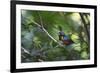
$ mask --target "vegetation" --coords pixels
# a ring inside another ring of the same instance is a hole
[[[90,58],[90,50],[89,46],[90,42],[90,14],[88,13],[69,12],[61,12],[45,11],[41,11],[25,10],[21,10],[21,62],[35,62],[52,61],[60,61],[77,60],[86,60]],[[69,38],[75,43],[73,43],[69,45],[64,45],[60,39],[59,41],[59,32],[60,32],[59,28],[60,26],[62,30],[67,36],[68,34]]]

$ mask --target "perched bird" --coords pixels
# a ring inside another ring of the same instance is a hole
[[[74,43],[67,34],[66,36],[64,32],[63,32],[61,27],[60,26],[59,38],[60,41],[62,41],[63,45],[67,45],[65,46],[73,44]]]

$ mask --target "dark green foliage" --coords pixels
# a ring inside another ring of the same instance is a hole
[[[21,62],[33,62],[50,61],[60,61],[77,60],[84,60],[89,59],[90,55],[89,48],[89,41],[90,35],[89,37],[90,31],[90,18],[89,20],[90,16],[89,13],[85,13],[67,12],[61,12],[43,11],[38,11],[26,10],[22,10],[21,13],[21,49]],[[74,43],[70,45],[63,45],[59,39],[58,34],[61,29],[65,34],[69,35],[70,39],[74,41]]]

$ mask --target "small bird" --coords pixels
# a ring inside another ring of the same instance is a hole
[[[59,38],[60,41],[62,41],[63,45],[67,45],[66,46],[70,45],[74,43],[67,34],[66,36],[64,32],[63,32],[61,27],[60,26]]]

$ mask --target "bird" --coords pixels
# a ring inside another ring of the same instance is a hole
[[[74,43],[70,37],[63,32],[61,26],[60,28],[59,35],[59,39],[62,43],[62,44],[67,46],[70,45]]]

